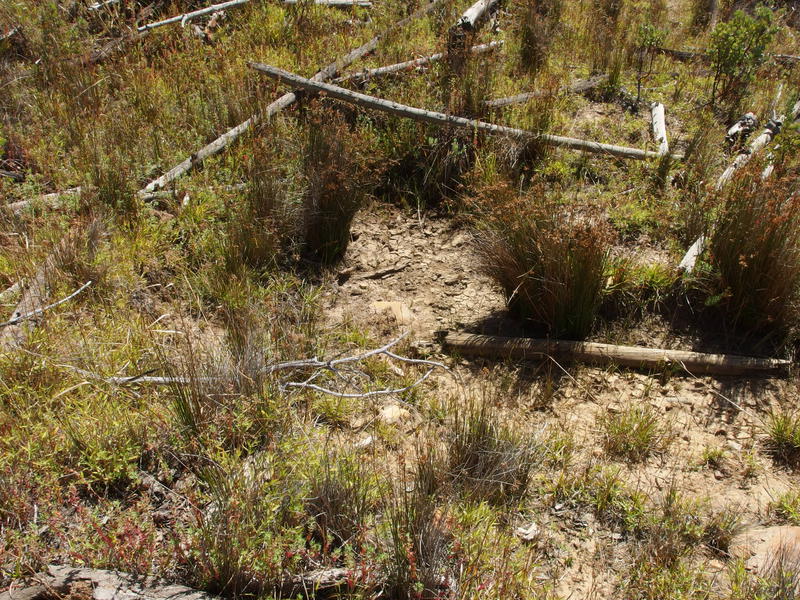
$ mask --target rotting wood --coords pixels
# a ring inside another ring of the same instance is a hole
[[[791,361],[778,359],[648,348],[597,343],[527,338],[514,338],[446,332],[442,342],[445,350],[467,356],[477,356],[501,359],[541,359],[554,357],[599,365],[615,364],[632,368],[649,370],[676,367],[691,374],[728,375],[785,374],[791,366]]]
[[[652,126],[654,139],[659,145],[658,155],[663,156],[669,154],[669,147],[667,137],[665,117],[665,109],[663,104],[655,102],[651,103]]]
[[[547,134],[541,134],[509,127],[403,105],[396,102],[380,99],[332,85],[307,79],[272,66],[249,62],[249,66],[273,79],[280,81],[293,87],[327,95],[368,109],[377,110],[401,117],[442,126],[453,126],[512,138],[536,140],[548,145],[631,159],[645,160],[659,157],[658,153],[627,147]],[[674,160],[682,157],[673,155]]]
[[[269,105],[262,115],[254,115],[242,123],[234,127],[158,178],[152,181],[139,192],[140,198],[165,187],[197,166],[202,164],[206,159],[221,152],[262,119],[268,119],[296,101],[297,97],[293,91],[285,94]],[[325,67],[316,73],[312,79],[319,81],[323,81],[331,79],[342,69],[375,50],[382,39],[390,33],[425,15],[442,2],[442,0],[432,0],[431,2],[395,24],[386,31],[374,37],[370,41]]]
[[[485,101],[485,105],[491,108],[501,108],[509,105],[525,103],[533,99],[546,96],[548,92],[542,91],[532,91],[508,97]],[[575,94],[584,93],[601,85],[607,81],[608,76],[604,74],[576,81],[570,85],[559,88],[558,93],[568,93]]]
[[[735,172],[749,162],[752,156],[769,144],[780,131],[786,118],[785,114],[769,121],[760,135],[754,139],[748,147],[740,153],[721,175],[716,184],[715,189],[718,192],[723,189],[732,178]],[[704,251],[707,243],[707,238],[706,234],[701,234],[693,243],[687,251],[680,262],[678,268],[689,274],[693,271],[697,261]],[[793,106],[790,116],[790,123],[800,119],[800,99]],[[762,179],[771,175],[769,167],[762,174]]]
[[[432,55],[381,67],[363,70],[345,75],[333,80],[336,84],[352,81],[362,82],[386,75],[409,71],[439,61],[446,56],[444,53],[437,53]],[[485,44],[476,45],[470,48],[470,52],[475,55],[478,55],[490,52],[503,46],[504,41],[495,41]]]

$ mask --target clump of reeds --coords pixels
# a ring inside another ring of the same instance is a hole
[[[519,197],[496,206],[482,218],[476,237],[483,270],[503,289],[511,313],[551,335],[582,339],[590,332],[600,305],[609,258],[610,227],[590,214],[580,214],[553,200]]]

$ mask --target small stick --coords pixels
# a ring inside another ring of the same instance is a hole
[[[0,323],[0,328],[12,326],[37,316],[45,312],[69,301],[78,295],[92,284],[91,280],[85,283],[79,288],[66,297],[62,299],[38,309],[15,317],[3,323]]]

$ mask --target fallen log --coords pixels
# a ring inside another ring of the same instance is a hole
[[[654,139],[659,145],[658,155],[663,156],[669,153],[669,148],[666,129],[665,118],[665,109],[663,104],[654,102],[651,104],[652,126]]]
[[[786,118],[784,114],[774,119],[769,120],[762,133],[752,141],[748,148],[742,151],[726,169],[716,183],[715,189],[718,193],[731,179],[736,171],[748,163],[752,156],[764,148],[779,133]],[[707,238],[704,234],[699,236],[687,251],[679,264],[679,269],[691,274],[697,260],[706,248]],[[792,123],[800,118],[800,99],[793,106],[790,116]],[[771,172],[768,166],[761,178],[767,178]]]
[[[478,26],[494,7],[498,4],[499,0],[478,0],[463,13],[455,27],[459,28],[465,31],[474,31]]]
[[[262,115],[254,115],[242,123],[234,127],[164,174],[151,182],[139,192],[140,197],[163,188],[190,171],[196,166],[201,164],[208,158],[221,152],[263,118],[268,119],[296,101],[297,97],[294,92],[288,92],[272,103],[267,107]],[[374,37],[370,41],[325,67],[316,73],[312,79],[316,81],[323,81],[331,79],[342,69],[375,50],[380,42],[388,33],[401,28],[416,19],[425,15],[438,5],[443,0],[432,0],[431,2],[395,24],[385,32]]]
[[[40,205],[51,209],[58,208],[62,206],[66,198],[81,194],[82,187],[77,187],[68,189],[61,192],[48,193],[31,200],[21,200],[7,204],[3,208],[17,216],[21,215],[24,211],[34,206]]]
[[[536,98],[544,97],[547,93],[543,91],[533,91],[519,94],[512,96],[485,101],[485,105],[491,108],[501,108],[509,105],[525,103]],[[608,75],[599,75],[589,78],[576,81],[570,85],[559,88],[558,93],[574,93],[572,94],[584,93],[605,83],[608,79]]]
[[[181,23],[182,27],[191,20],[198,17],[216,12],[225,10],[232,7],[245,4],[250,2],[250,0],[230,0],[190,12],[175,16],[159,21],[143,25],[138,27],[137,32],[142,33],[160,27],[176,23]]]
[[[16,321],[11,325],[0,329],[0,351],[19,344],[25,339],[28,326],[32,325],[34,321],[22,320],[15,320],[24,315],[35,314],[45,307],[45,302],[49,289],[51,273],[56,270],[58,263],[59,251],[63,244],[63,241],[55,251],[50,254],[39,267],[23,292],[21,297],[13,311],[11,321]]]
[[[356,81],[360,83],[378,77],[411,70],[417,68],[439,61],[446,56],[444,53],[437,53],[432,55],[399,63],[352,73],[345,75],[333,80],[333,82],[338,84],[350,81]],[[504,41],[494,41],[489,43],[477,45],[469,49],[471,53],[477,55],[483,54],[494,50],[503,46]]]
[[[777,359],[647,348],[597,343],[527,338],[515,338],[447,332],[441,342],[446,350],[466,356],[476,356],[501,359],[542,359],[553,357],[598,365],[614,364],[637,369],[659,370],[673,366],[686,370],[691,374],[732,375],[782,374],[788,371],[792,361]]]
[[[413,107],[359,93],[333,85],[307,79],[281,69],[260,63],[249,62],[248,65],[271,78],[294,87],[317,93],[324,93],[329,96],[367,109],[376,110],[401,117],[442,126],[454,126],[514,138],[536,140],[548,145],[632,159],[642,160],[660,157],[656,152],[554,135],[537,133]],[[673,155],[674,159],[680,159],[678,155]]]

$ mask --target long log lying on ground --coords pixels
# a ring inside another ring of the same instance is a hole
[[[786,116],[782,115],[769,121],[760,135],[753,140],[747,149],[741,152],[721,175],[715,186],[716,191],[720,191],[732,178],[735,172],[749,162],[753,155],[761,150],[774,139],[781,129]],[[688,273],[692,272],[700,255],[704,252],[707,242],[706,234],[701,234],[693,243],[687,251],[680,262],[678,268]],[[800,119],[800,100],[795,103],[792,109],[790,123]],[[768,167],[762,175],[762,179],[768,177],[771,171]]]
[[[345,75],[333,80],[336,84],[352,81],[356,81],[361,82],[383,76],[408,71],[439,61],[446,56],[444,53],[437,53],[432,55],[381,67],[363,70]],[[470,48],[470,52],[475,55],[483,54],[494,50],[503,46],[504,41],[495,41],[485,44],[476,45]]]
[[[268,119],[296,101],[297,97],[294,92],[288,92],[272,103],[267,107],[262,115],[254,115],[242,123],[231,129],[201,149],[160,177],[151,182],[138,193],[142,198],[148,194],[163,188],[201,164],[208,158],[221,152],[262,119]],[[438,5],[443,0],[432,0],[431,2],[395,24],[389,30],[374,37],[368,42],[320,70],[311,78],[316,81],[325,81],[331,79],[342,69],[375,50],[382,39],[389,33],[399,29],[411,22],[425,15]]]
[[[485,101],[485,105],[491,108],[501,108],[509,105],[525,103],[536,98],[544,97],[547,93],[543,91],[533,91],[519,94],[512,96]],[[608,79],[608,75],[598,75],[585,79],[578,80],[567,86],[560,87],[558,93],[573,93],[575,94],[584,93],[603,84]]]
[[[652,126],[654,139],[659,145],[658,153],[662,156],[669,153],[669,147],[667,137],[665,118],[665,109],[663,104],[655,102],[651,104]]]
[[[44,194],[32,200],[22,200],[10,203],[2,207],[16,216],[20,216],[23,212],[31,207],[39,205],[49,208],[58,208],[63,205],[66,199],[80,194],[82,189],[80,186],[57,192]]]
[[[626,158],[643,160],[660,157],[657,153],[638,149],[548,134],[539,134],[523,130],[413,107],[351,91],[337,86],[310,80],[269,65],[249,62],[248,65],[271,78],[294,87],[317,93],[323,93],[329,96],[358,106],[391,114],[401,117],[442,126],[452,126],[485,132],[490,134],[522,139],[534,139],[548,145]]]
[[[787,372],[792,361],[775,359],[635,347],[597,343],[524,338],[515,338],[447,332],[442,343],[446,350],[467,356],[477,356],[501,359],[541,359],[552,357],[600,365],[614,364],[639,369],[661,369],[671,366],[676,366],[693,374],[732,375],[779,374]]]
[[[223,11],[233,7],[249,3],[252,0],[228,0],[228,1],[217,4],[155,22],[138,27],[140,33],[160,27],[177,23],[181,23],[182,26],[195,18],[220,11]],[[372,3],[368,0],[314,0],[314,4],[336,7],[370,7]],[[281,0],[285,4],[297,4],[297,0]]]

